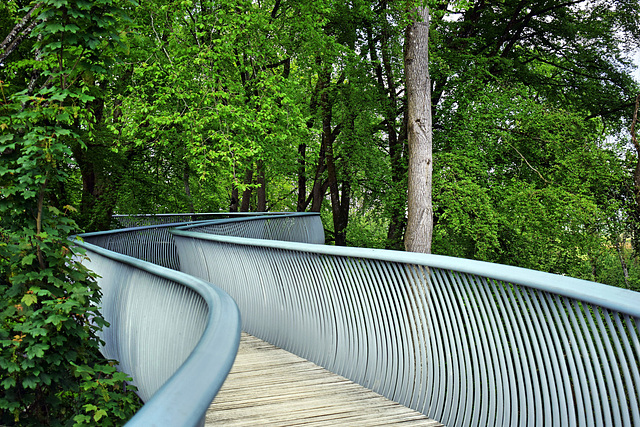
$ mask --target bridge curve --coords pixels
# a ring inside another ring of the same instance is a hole
[[[115,232],[85,235],[85,241],[97,243],[111,251],[138,251],[134,255],[157,264],[164,264],[216,285],[233,297],[242,314],[242,326],[247,332],[301,356],[400,403],[451,426],[490,425],[611,425],[640,426],[638,394],[640,387],[640,293],[576,279],[507,266],[440,256],[357,248],[342,248],[319,245],[324,240],[319,216],[307,214],[290,214],[266,217],[208,221],[182,226],[139,227]],[[84,244],[93,260],[94,247]]]

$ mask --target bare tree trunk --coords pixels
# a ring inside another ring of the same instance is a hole
[[[257,212],[266,212],[266,180],[263,160],[259,160],[257,164],[258,175],[257,180],[258,187],[257,190]]]
[[[638,158],[634,172],[634,192],[636,204],[636,209],[640,210],[640,142],[638,142],[636,134],[636,130],[638,119],[638,115],[640,104],[640,92],[636,98],[635,103],[635,107],[634,114],[630,130],[632,142],[638,156]]]
[[[234,182],[232,185],[232,191],[230,203],[229,212],[238,212],[238,205],[239,193],[238,188]]]
[[[408,221],[405,236],[405,247],[407,251],[426,253],[430,253],[433,230],[432,184],[432,131],[430,89],[430,80],[428,70],[428,56],[429,10],[425,7],[417,7],[411,12],[413,16],[413,22],[406,30],[404,58],[407,100],[409,161],[408,180]]]
[[[303,143],[298,145],[298,186],[297,209],[298,212],[304,212],[308,203],[305,203],[306,199],[306,184],[307,180],[306,173],[306,144]]]
[[[247,187],[243,192],[241,201],[240,212],[248,212],[250,208],[251,197],[252,193],[252,187]],[[253,166],[246,170],[244,180],[244,185],[251,185],[253,180]]]
[[[622,248],[625,242],[621,237],[616,237],[615,245],[620,261],[626,288],[629,289],[629,277],[628,268],[622,252]]]
[[[186,196],[189,204],[190,212],[195,214],[195,208],[194,206],[190,188],[190,170],[188,162],[185,162],[185,166],[183,170],[183,182]]]
[[[331,116],[331,108],[328,93],[329,87],[331,83],[331,70],[326,68],[319,74],[318,91],[320,100],[319,105],[321,109],[321,114],[323,122],[322,125],[323,131],[319,156],[317,167],[311,194],[311,212],[320,212],[322,203],[328,184],[323,182],[322,175],[326,168],[326,158],[328,147],[332,134],[330,126]],[[326,118],[327,114],[329,115],[328,124]]]

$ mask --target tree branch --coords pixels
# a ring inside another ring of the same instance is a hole
[[[636,96],[635,103],[635,108],[632,122],[630,130],[633,145],[636,149],[637,153],[640,155],[640,144],[637,139],[636,132],[636,128],[640,103],[640,93]]]
[[[35,10],[39,8],[42,4],[42,2],[38,2],[38,3],[34,5],[18,24],[17,23],[0,45],[0,50],[4,51],[0,59],[0,63],[10,52],[6,51],[8,45],[13,46],[13,50],[17,47],[16,42],[20,41],[32,30],[35,25],[36,21],[30,24],[27,28],[23,30],[23,28],[31,18]],[[15,38],[20,32],[24,33],[14,41]]]

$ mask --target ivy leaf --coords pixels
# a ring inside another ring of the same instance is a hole
[[[93,418],[94,418],[95,421],[99,421],[102,417],[107,415],[107,412],[103,409],[101,409],[97,411],[96,412]]]
[[[31,265],[34,260],[36,257],[36,255],[34,254],[28,254],[21,260],[21,264],[24,266],[26,266]]]
[[[28,293],[23,296],[21,300],[26,306],[30,306],[33,304],[37,303],[37,296],[32,293]],[[32,257],[35,258],[35,255]]]
[[[22,382],[23,387],[28,388],[35,389],[38,383],[38,378],[34,376],[30,376],[25,378]]]
[[[11,377],[7,377],[9,378],[5,378],[0,384],[5,390],[10,388],[16,385],[16,381],[15,378]]]
[[[29,359],[38,358],[44,357],[45,351],[49,349],[49,345],[47,344],[35,344],[33,345],[28,347],[25,351],[25,353]]]

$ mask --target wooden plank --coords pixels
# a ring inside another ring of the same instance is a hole
[[[315,427],[340,425],[379,426],[398,424],[409,426],[439,427],[443,425],[417,412],[391,401],[376,393],[301,358],[247,334],[243,333],[239,352],[230,374],[206,415],[206,426],[278,425]]]

